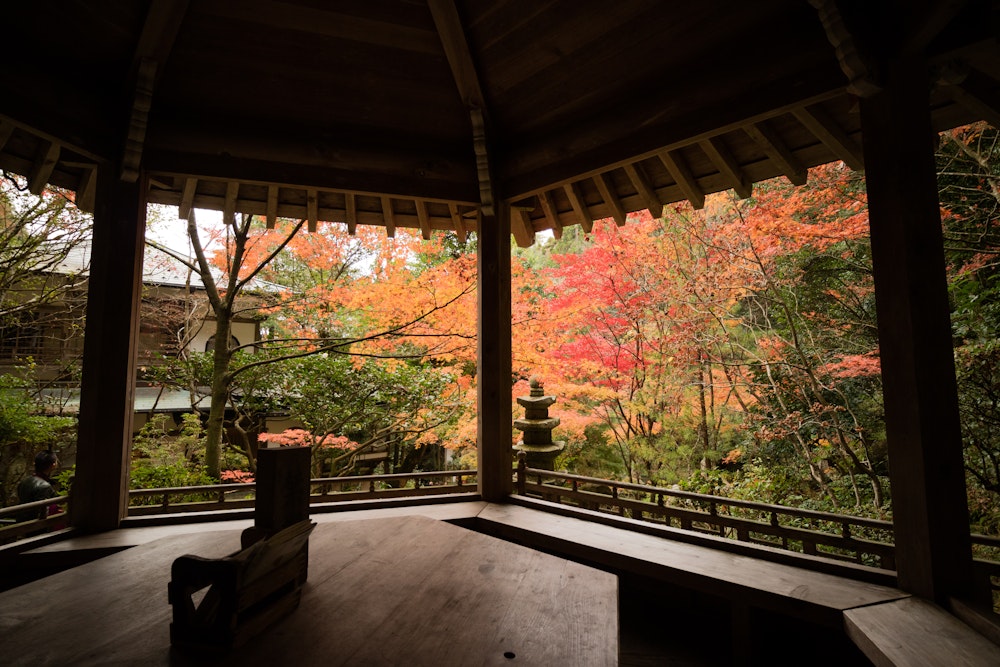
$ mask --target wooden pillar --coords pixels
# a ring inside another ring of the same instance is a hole
[[[948,596],[968,591],[971,566],[971,549],[942,235],[933,151],[934,139],[929,110],[929,79],[925,62],[916,58],[895,58],[886,65],[883,91],[860,101],[882,369],[899,587],[915,594],[944,603]]]
[[[478,319],[477,386],[478,419],[477,428],[478,456],[478,488],[484,500],[496,502],[506,499],[512,491],[512,402],[511,321],[510,216],[507,204],[497,203],[494,208],[496,215],[482,215],[478,233]]]
[[[71,498],[71,524],[89,532],[116,528],[126,512],[134,405],[135,366],[146,206],[146,178],[141,176],[132,184],[118,178],[118,165],[109,165],[99,170],[88,294],[76,471]]]

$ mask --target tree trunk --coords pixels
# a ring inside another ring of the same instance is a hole
[[[220,465],[221,446],[230,379],[229,370],[231,355],[229,344],[231,333],[231,318],[221,314],[216,319],[215,343],[212,378],[210,411],[206,428],[206,445],[205,464],[207,474],[216,479],[220,479],[221,472]]]

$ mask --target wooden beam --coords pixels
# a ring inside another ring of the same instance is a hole
[[[724,176],[738,196],[743,199],[750,197],[752,193],[752,184],[748,179],[737,161],[720,137],[713,137],[698,143],[701,148],[720,172]]]
[[[620,200],[614,190],[610,177],[607,173],[597,174],[593,179],[599,190],[606,205],[610,210],[615,221],[618,226],[623,226],[626,221],[626,214]]]
[[[0,118],[0,151],[2,151],[13,132],[14,128],[14,124]]]
[[[155,61],[145,58],[140,61],[135,80],[132,104],[122,159],[121,179],[127,182],[134,182],[138,176],[148,124],[148,118],[151,107],[157,65]]]
[[[638,163],[630,163],[623,166],[625,171],[640,197],[646,204],[647,209],[654,218],[662,217],[663,213],[663,206],[642,169]]]
[[[97,166],[95,165],[91,168],[84,168],[78,185],[76,191],[75,201],[78,208],[83,211],[93,213],[95,209],[97,182]]]
[[[225,225],[230,226],[235,225],[235,221],[236,207],[240,185],[239,181],[229,181],[226,186],[226,191],[223,210],[223,221]]]
[[[909,32],[900,50],[903,54],[920,55],[932,41],[947,28],[954,18],[969,4],[968,0],[944,0],[928,4],[929,6],[911,27]]]
[[[416,210],[422,237],[425,240],[430,240],[431,236],[431,228],[426,203],[422,200],[416,200]]]
[[[955,102],[991,125],[995,128],[1000,128],[1000,99],[984,83],[982,75],[972,72],[963,77],[961,81],[951,85],[946,85],[942,87]]]
[[[428,6],[430,10],[455,82],[464,105],[470,109],[484,109],[484,99],[475,65],[470,52],[461,20],[453,0],[428,0]]]
[[[581,195],[577,184],[573,182],[564,185],[564,189],[573,209],[577,216],[579,222],[585,233],[591,233],[593,224],[593,217]]]
[[[510,206],[511,216],[511,229],[518,246],[524,248],[530,247],[535,242],[535,235],[530,216],[531,207],[519,206]]]
[[[153,0],[150,4],[134,54],[132,67],[133,71],[138,71],[143,60],[150,60],[161,65],[167,62],[189,5],[189,0]]]
[[[705,202],[705,193],[698,184],[686,161],[679,151],[670,151],[664,150],[659,152],[658,156],[684,194],[694,209],[703,209]]]
[[[479,184],[481,209],[486,217],[495,215],[494,207],[496,203],[493,199],[495,188],[492,178],[490,157],[488,152],[484,114],[478,109],[472,109],[471,115],[473,130],[473,142],[476,159],[476,167]]]
[[[345,193],[345,215],[348,232],[352,236],[356,234],[357,222],[356,195],[353,193]]]
[[[449,204],[449,211],[451,216],[453,228],[460,243],[465,243],[467,239],[467,229],[464,221],[456,204]]]
[[[556,239],[562,238],[562,230],[563,226],[560,220],[558,213],[551,199],[546,191],[542,191],[537,195],[543,212],[550,225]]]
[[[43,141],[38,150],[28,181],[28,188],[31,193],[37,196],[43,192],[58,162],[60,151],[60,146],[53,142]]]
[[[315,233],[318,228],[318,192],[314,189],[307,189],[307,196],[306,214],[307,222],[307,228],[308,232]]]
[[[197,178],[186,178],[182,190],[180,203],[178,207],[178,218],[189,221],[193,206],[194,197],[197,189]]]
[[[860,101],[884,402],[884,418],[889,456],[898,585],[904,590],[945,605],[950,596],[962,597],[972,588],[972,556],[945,261],[933,146],[927,66],[917,58],[907,58],[887,62],[887,84],[883,93]]]
[[[810,4],[816,9],[829,41],[834,47],[841,69],[848,80],[847,91],[853,94],[862,97],[877,93],[881,88],[873,76],[873,69],[863,56],[858,47],[857,38],[851,31],[845,22],[836,0],[809,0]]]
[[[804,185],[807,180],[807,171],[777,133],[767,121],[747,125],[744,129],[747,133],[760,147],[792,184],[797,185]]]
[[[386,233],[389,238],[394,238],[396,229],[396,224],[395,215],[393,210],[391,197],[386,196],[381,196],[381,205],[383,218],[385,223]]]
[[[277,185],[268,185],[268,187],[265,216],[267,229],[274,229],[276,225],[279,189]]]
[[[791,111],[797,120],[809,130],[839,158],[853,170],[863,170],[863,164],[862,151],[858,145],[830,116],[823,108],[817,105],[799,107]]]

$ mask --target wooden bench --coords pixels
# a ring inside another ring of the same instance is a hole
[[[875,665],[1000,665],[1000,648],[947,611],[893,587],[764,559],[769,549],[753,547],[761,557],[722,550],[721,538],[697,539],[706,545],[667,539],[671,536],[681,537],[679,529],[649,529],[626,520],[594,522],[591,511],[550,507],[547,503],[532,501],[521,504],[488,504],[477,518],[476,529],[538,549],[624,574],[631,574],[731,601],[735,662],[752,662],[748,640],[753,633],[753,609],[762,609],[843,632]],[[845,571],[867,574],[856,566],[845,565]],[[647,529],[646,533],[627,530],[626,526]]]
[[[173,562],[168,590],[168,599],[173,609],[173,621],[170,627],[171,644],[182,648],[204,650],[226,650],[236,647],[289,613],[298,606],[308,570],[308,538],[316,524],[306,520],[295,524],[221,559],[209,559],[191,555],[182,556]],[[199,600],[195,599],[201,590],[207,590]]]

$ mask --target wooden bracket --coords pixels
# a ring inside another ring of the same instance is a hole
[[[138,177],[148,122],[148,118],[152,103],[153,90],[157,66],[156,62],[143,57],[140,62],[137,72],[131,112],[122,159],[121,180],[125,182],[134,183]]]

